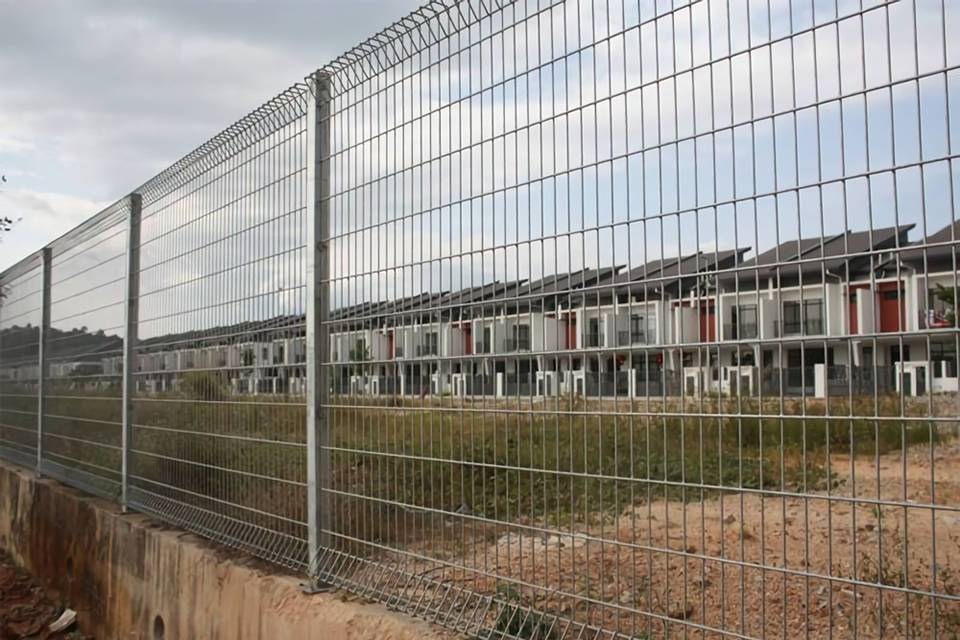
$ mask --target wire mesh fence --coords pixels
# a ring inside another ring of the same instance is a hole
[[[41,425],[42,460],[61,460],[67,482],[95,478],[94,491],[121,494],[125,504],[331,583],[481,638],[731,637],[949,637],[960,632],[960,463],[956,304],[958,285],[957,123],[960,51],[949,36],[960,26],[960,7],[930,0],[595,0],[431,2],[283,93],[137,190],[133,199],[4,274],[0,317],[0,454],[33,465]]]
[[[107,209],[50,246],[49,321],[44,338],[45,366],[41,468],[42,472],[94,493],[112,498],[119,498],[122,481],[122,391],[124,322],[127,209],[126,202]]]
[[[43,293],[43,263],[37,256],[33,256],[4,273],[0,279],[0,290],[3,296],[3,306],[0,321],[0,358],[4,366],[0,385],[0,437],[3,443],[0,447],[3,457],[19,464],[34,466],[38,459],[38,426],[40,330],[42,323]]]
[[[306,195],[306,92],[302,85],[285,92],[201,158],[186,163],[145,188],[139,229],[137,339],[133,354],[130,466],[130,505],[292,568],[306,569],[305,337],[305,234],[308,211]]]

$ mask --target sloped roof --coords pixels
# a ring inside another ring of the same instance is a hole
[[[863,231],[850,231],[829,236],[797,239],[786,241],[750,259],[740,262],[737,274],[729,274],[721,278],[724,283],[731,284],[738,280],[741,286],[755,285],[758,279],[763,283],[769,278],[777,278],[781,281],[799,279],[821,281],[824,269],[832,274],[846,277],[848,268],[850,277],[868,270],[871,263],[871,252],[906,245],[907,233],[915,226],[911,224]]]
[[[921,270],[927,269],[932,272],[937,271],[952,270],[955,265],[960,265],[960,219],[945,226],[932,234],[915,242],[911,246],[917,248],[909,248],[899,251],[900,257],[905,263],[916,269]]]

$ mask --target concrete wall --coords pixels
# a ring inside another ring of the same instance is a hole
[[[345,601],[336,592],[310,596],[300,593],[298,577],[277,573],[264,564],[138,514],[120,514],[116,505],[80,493],[51,480],[38,480],[33,473],[0,462],[0,547],[46,586],[51,595],[77,611],[79,628],[86,634],[99,638],[152,639],[156,616],[162,616],[166,640],[221,639],[242,640],[292,638],[390,638],[406,640],[455,637],[376,605]]]

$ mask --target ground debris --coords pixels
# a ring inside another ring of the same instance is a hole
[[[59,617],[64,608],[50,600],[40,586],[34,582],[30,576],[18,568],[5,553],[0,552],[0,640],[15,640],[28,639],[47,640],[83,640],[83,636],[69,629],[59,632],[49,632],[49,625]]]

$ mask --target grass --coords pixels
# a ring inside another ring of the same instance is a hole
[[[466,510],[481,517],[507,521],[535,520],[560,527],[572,521],[587,521],[598,514],[617,514],[630,504],[649,499],[700,500],[727,490],[758,489],[810,492],[827,488],[827,453],[871,456],[930,441],[931,433],[926,425],[886,421],[816,418],[723,418],[707,416],[684,418],[653,416],[438,411],[434,409],[391,411],[376,407],[333,410],[335,483],[343,491],[409,507],[451,512]]]
[[[789,415],[797,406],[786,407],[783,419],[764,415],[780,408],[749,399],[707,398],[702,402],[671,400],[658,406],[665,414],[696,413],[695,417],[643,414],[657,410],[639,401],[613,411],[603,403],[557,400],[534,404],[486,403],[464,407],[460,399],[341,399],[351,406],[332,408],[329,464],[335,529],[344,535],[390,543],[409,539],[408,513],[421,512],[419,526],[427,534],[433,520],[465,514],[503,522],[536,522],[545,527],[563,528],[616,515],[632,504],[659,499],[693,501],[742,490],[815,492],[838,482],[828,472],[828,455],[875,456],[944,437],[924,423],[847,416],[898,414],[902,409],[896,397],[835,399],[826,417],[824,404],[806,405],[807,418]],[[134,434],[131,470],[143,487],[274,530],[301,536],[306,516],[305,406],[300,398],[280,396],[237,396],[229,393],[227,381],[216,374],[197,373],[184,376],[179,392],[138,396],[134,404]],[[52,395],[85,396],[81,399],[48,399],[46,413],[63,417],[47,419],[46,430],[74,439],[47,438],[49,450],[78,460],[78,465],[115,480],[120,468],[119,389],[115,386],[94,392],[52,388]],[[31,419],[30,415],[8,412],[4,420]]]
[[[382,399],[334,397],[330,411],[329,476],[331,510],[327,526],[335,533],[333,544],[357,555],[380,555],[379,545],[420,550],[429,557],[458,559],[480,535],[483,545],[495,543],[513,522],[566,532],[611,520],[634,505],[657,500],[697,501],[748,490],[812,493],[840,487],[838,456],[871,458],[915,446],[930,446],[949,436],[921,421],[873,420],[868,415],[894,416],[916,411],[894,397],[839,399],[826,403],[788,404],[716,397],[699,402],[616,403],[558,400],[525,403],[487,400],[473,404],[456,398]],[[138,396],[134,403],[133,485],[260,528],[305,539],[307,517],[306,408],[302,398],[281,396],[238,396],[215,374],[186,375],[178,392]],[[47,412],[45,448],[78,460],[75,466],[115,478],[119,472],[120,414],[119,387],[94,391],[52,387]],[[537,612],[535,603],[510,590],[498,592],[499,609],[486,638],[551,638],[558,619]],[[893,588],[907,586],[908,576],[898,563],[902,554],[895,538],[887,542],[884,559],[861,558],[858,579]],[[3,403],[2,422],[35,428],[35,400],[25,398]],[[885,624],[906,628],[900,617],[919,619],[930,612],[905,612],[888,605]],[[934,602],[944,630],[960,624],[956,610]],[[958,575],[940,566],[939,584],[960,589]],[[911,606],[927,606],[928,600],[916,599]]]

